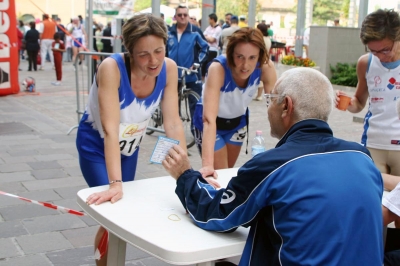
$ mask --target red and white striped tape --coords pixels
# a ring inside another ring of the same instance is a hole
[[[102,236],[99,243],[97,248],[96,249],[94,256],[96,260],[101,260],[99,259],[103,258],[107,251],[108,247],[108,232],[106,229]]]
[[[13,197],[18,199],[45,207],[57,210],[59,210],[62,212],[71,214],[79,216],[83,216],[86,215],[85,213],[78,211],[70,209],[60,206],[55,205],[50,203],[33,200],[22,197],[12,194],[1,191],[0,190],[0,194],[7,196]]]
[[[307,39],[309,39],[309,37],[305,36],[273,36],[273,39],[277,39],[290,40]]]

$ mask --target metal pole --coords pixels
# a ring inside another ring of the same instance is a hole
[[[313,0],[306,0],[306,9],[305,28],[306,28],[312,25],[313,13]]]
[[[121,37],[122,33],[122,19],[116,19],[116,35],[118,38],[114,39],[114,43],[113,50],[114,53],[120,53],[122,50],[122,43],[121,38],[119,38],[120,35]]]
[[[209,25],[208,24],[209,16],[214,10],[214,1],[212,0],[203,0],[202,13],[201,24],[201,29],[204,33],[204,31]]]
[[[361,28],[362,23],[366,16],[367,16],[368,12],[368,0],[360,0],[359,8],[358,23],[358,28]]]
[[[305,24],[305,1],[307,0],[298,0],[297,13],[296,33],[296,37],[303,36],[303,32]],[[303,53],[303,42],[302,38],[296,38],[295,49],[295,56],[300,57],[302,57]]]
[[[87,22],[87,31],[88,40],[86,40],[86,47],[90,50],[88,51],[93,51],[93,16],[92,18],[93,10],[93,2],[92,0],[88,0],[88,11],[86,20]],[[88,77],[87,82],[87,88],[89,92],[92,82],[92,77],[93,61],[91,56],[85,58],[86,60]]]
[[[251,27],[255,27],[256,17],[255,19],[256,13],[256,5],[257,1],[255,0],[250,0],[249,3],[248,21],[248,26]]]
[[[348,23],[348,27],[355,27],[355,15],[356,11],[355,13],[356,7],[356,0],[350,0],[349,7],[349,14]]]
[[[152,14],[159,17],[160,15],[160,7],[161,1],[159,0],[152,0]]]

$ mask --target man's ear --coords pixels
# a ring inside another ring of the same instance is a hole
[[[289,116],[291,116],[293,112],[293,103],[292,99],[288,96],[285,96],[285,97],[282,104],[282,118]]]

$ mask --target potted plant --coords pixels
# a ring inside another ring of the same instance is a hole
[[[281,63],[284,65],[294,66],[309,67],[316,67],[316,63],[312,60],[308,58],[297,57],[293,55],[287,55],[282,58]]]
[[[320,67],[316,65],[314,61],[309,58],[295,57],[297,56],[291,55],[287,55],[282,58],[281,63],[277,68],[277,73],[279,77],[284,71],[297,67],[308,67],[313,68],[319,71]]]

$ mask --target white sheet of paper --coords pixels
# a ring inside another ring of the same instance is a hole
[[[161,164],[162,162],[165,158],[168,153],[168,151],[172,148],[174,144],[179,144],[179,142],[180,141],[161,136],[160,135],[155,146],[152,154],[150,158],[150,162],[158,164]]]
[[[59,49],[60,44],[58,43],[56,43],[54,47],[55,49]]]

